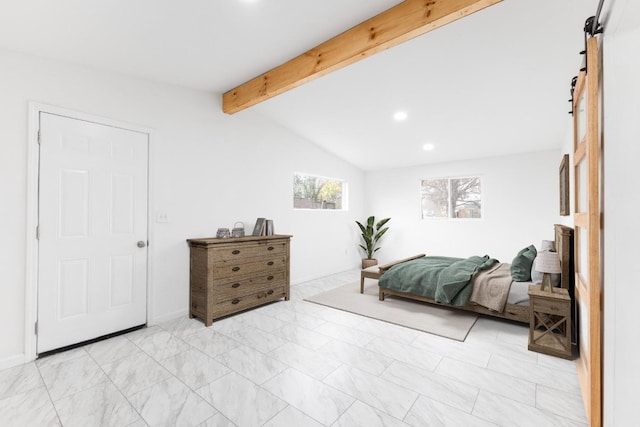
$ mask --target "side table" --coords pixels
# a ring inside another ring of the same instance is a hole
[[[528,349],[534,351],[567,359],[572,359],[571,328],[571,299],[566,289],[558,288],[553,288],[553,292],[542,290],[540,285],[530,285],[528,291],[530,299],[530,325]]]

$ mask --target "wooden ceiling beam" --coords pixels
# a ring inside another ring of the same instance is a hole
[[[435,29],[499,2],[503,0],[406,0],[397,5],[294,58],[259,76],[223,94],[223,112],[230,114],[235,113],[320,77]]]

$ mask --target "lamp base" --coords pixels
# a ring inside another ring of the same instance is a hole
[[[541,285],[541,291],[546,291],[548,287],[548,292],[553,293],[554,293],[553,288],[553,286],[551,280],[551,274],[549,273],[543,273],[543,275]]]

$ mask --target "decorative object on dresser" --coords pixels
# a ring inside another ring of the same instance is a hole
[[[377,260],[373,258],[374,253],[380,249],[378,242],[381,237],[388,231],[388,227],[384,227],[387,222],[390,221],[390,218],[385,218],[375,223],[375,216],[371,216],[367,218],[366,225],[364,225],[358,221],[355,221],[360,229],[363,243],[358,246],[362,248],[365,253],[366,258],[362,258],[362,269],[363,269],[377,265]]]
[[[231,237],[235,238],[244,237],[245,235],[245,230],[244,223],[240,221],[236,222],[234,225],[231,232]]]
[[[201,318],[207,326],[211,326],[212,320],[283,298],[289,301],[290,293],[290,235],[274,235],[272,236],[252,236],[222,239],[208,238],[187,240],[190,248],[190,289],[189,316]]]
[[[261,218],[257,218],[252,235],[255,236],[259,236],[263,235],[263,230],[265,229],[266,219],[267,218],[263,218],[259,217]]]
[[[229,238],[230,236],[230,232],[228,228],[219,228],[217,229],[216,238]]]
[[[264,218],[257,218],[252,235],[255,236],[271,236],[275,234],[273,220]]]
[[[568,359],[572,359],[571,326],[571,299],[567,289],[559,288],[552,292],[544,290],[541,285],[529,285],[530,309],[530,325],[528,349],[534,351]]]

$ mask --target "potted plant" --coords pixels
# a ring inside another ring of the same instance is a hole
[[[386,233],[389,228],[384,226],[391,218],[386,218],[382,219],[376,223],[374,216],[370,216],[367,220],[365,225],[356,220],[356,224],[360,227],[363,244],[358,245],[365,251],[366,258],[362,258],[362,268],[364,269],[373,266],[377,264],[377,260],[373,258],[374,253],[380,249],[377,245],[381,237]]]

